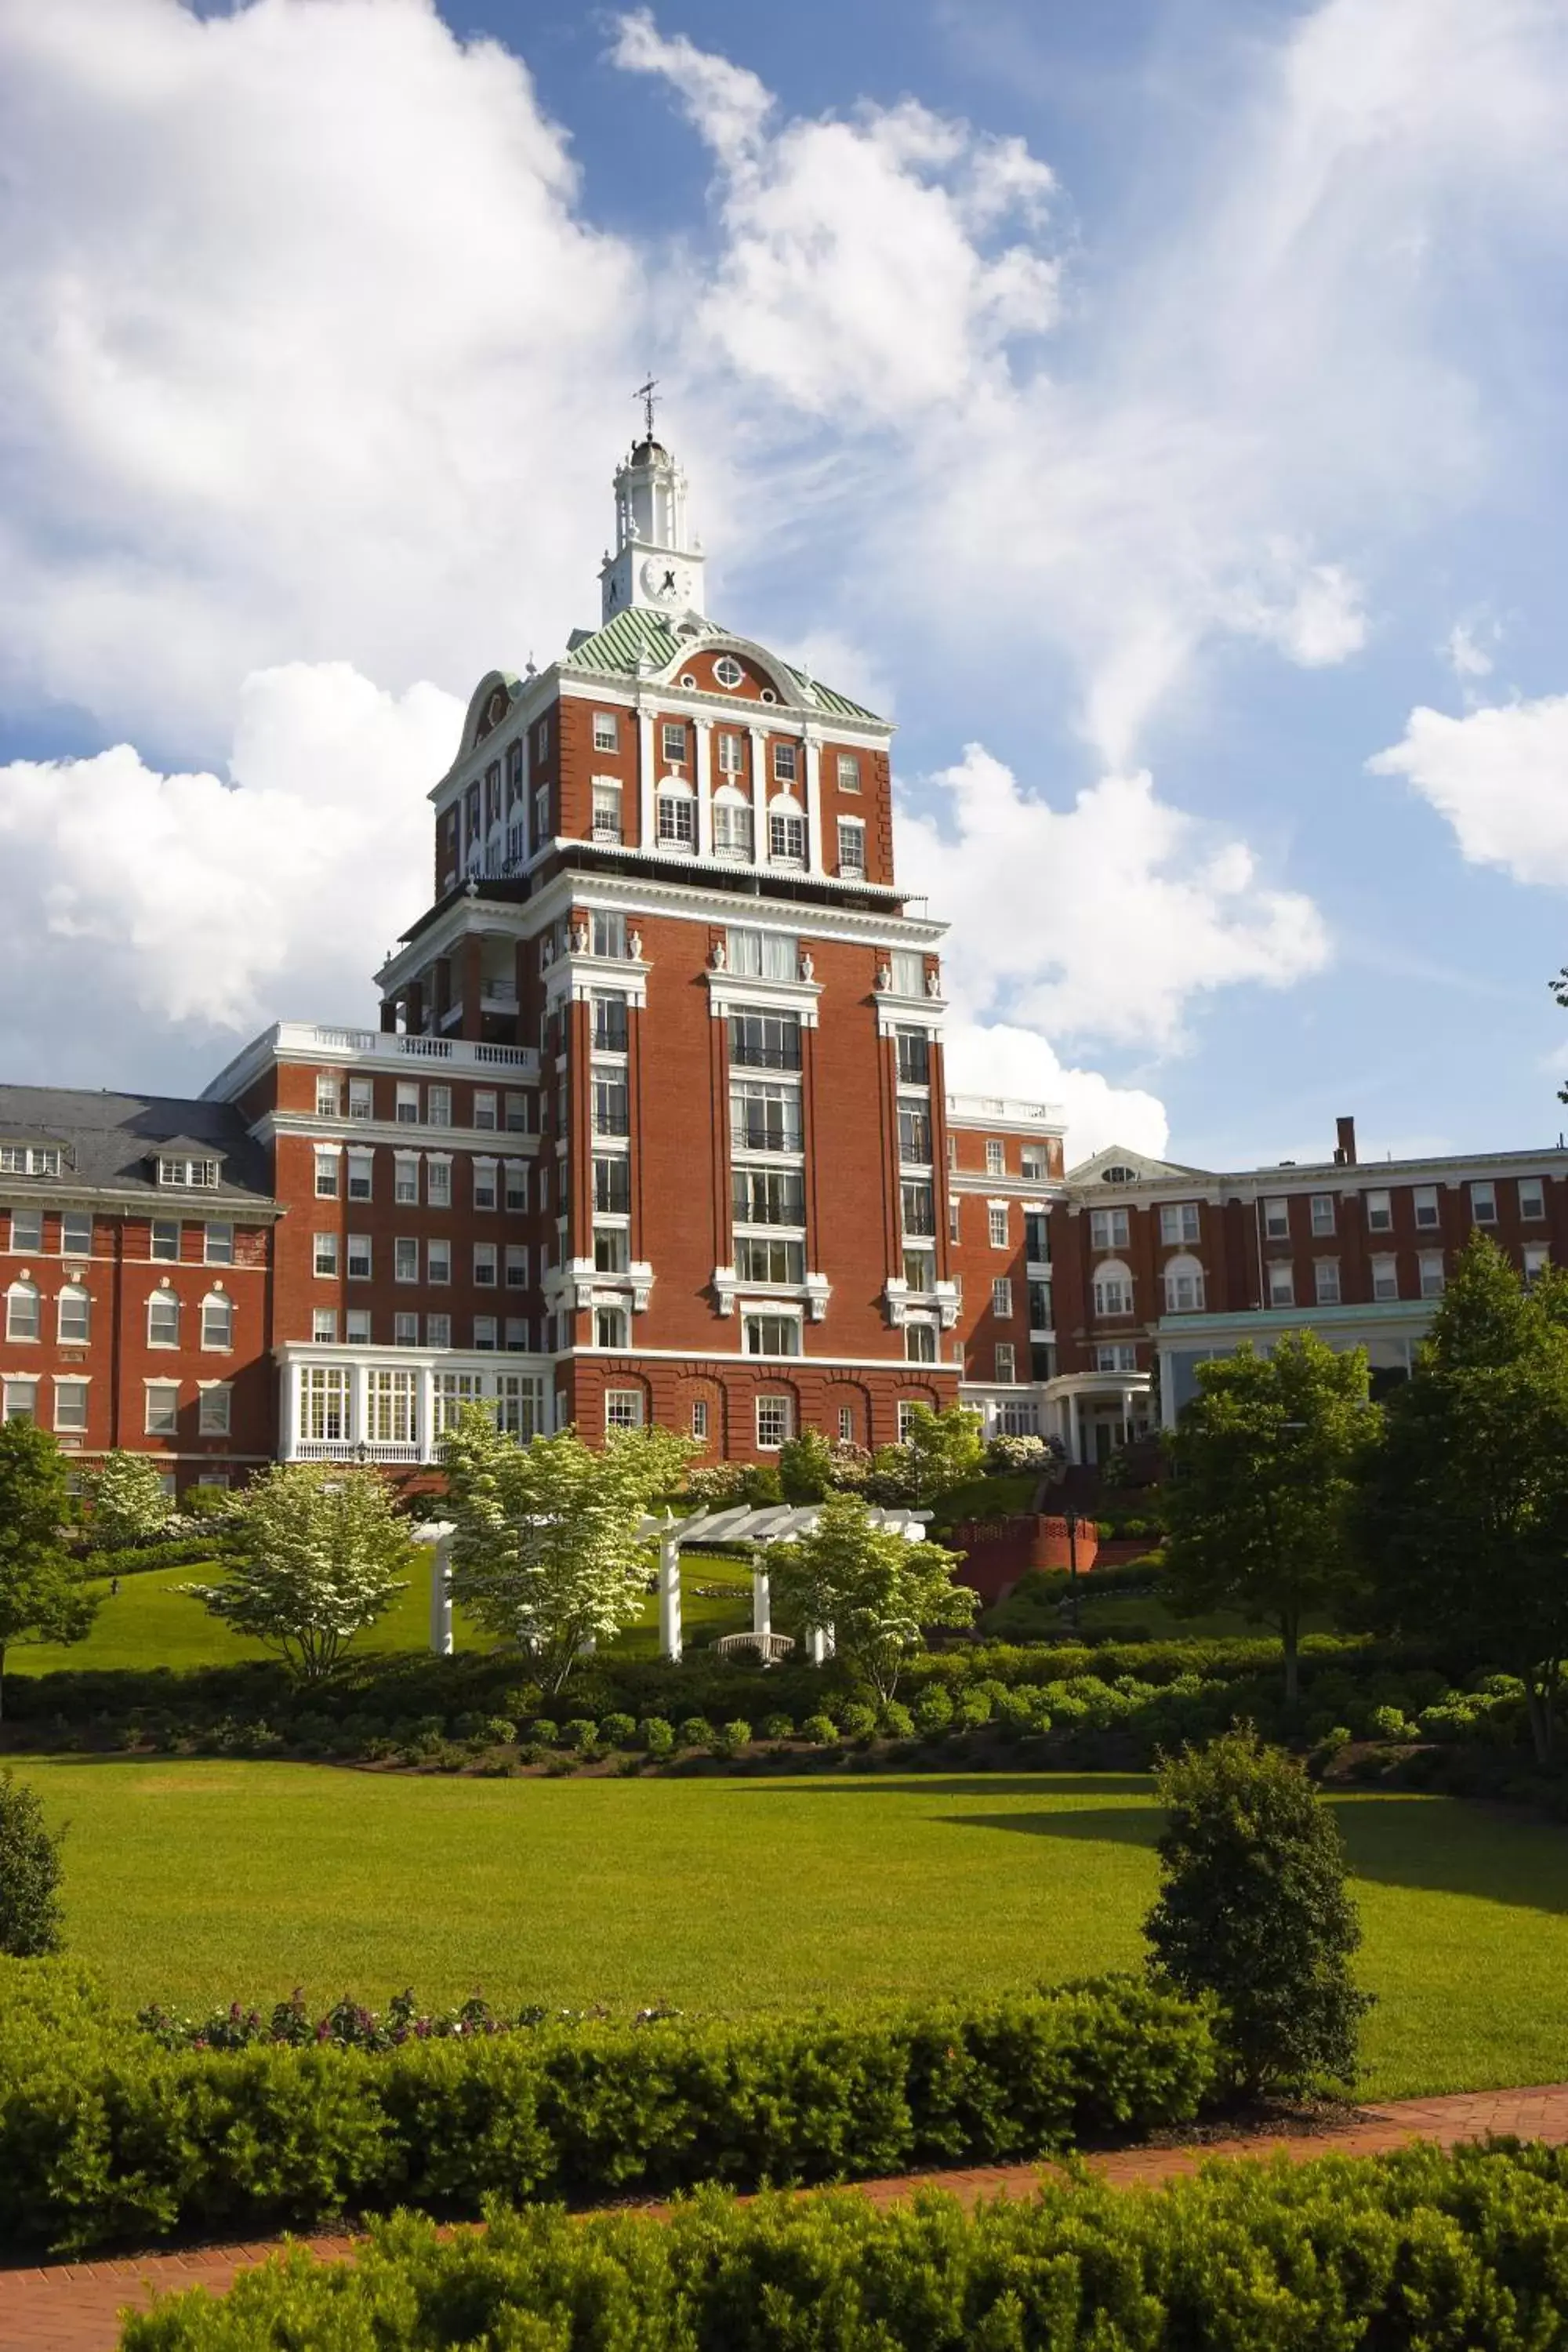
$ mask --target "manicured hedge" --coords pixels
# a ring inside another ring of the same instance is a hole
[[[493,2215],[489,2231],[438,2241],[428,2223],[407,2218],[378,2230],[354,2265],[320,2265],[300,2252],[241,2277],[222,2301],[196,2288],[127,2322],[122,2352],[262,2352],[262,2347],[331,2347],[334,2352],[1546,2352],[1568,2343],[1568,2167],[1557,2150],[1414,2147],[1383,2158],[1220,2166],[1160,2193],[1048,2184],[1037,2200],[984,2207],[968,2217],[946,2196],[879,2212],[856,2196],[736,2203],[707,2193],[666,2221],[612,2217],[576,2224],[559,2212]]]
[[[486,2196],[589,2204],[718,2182],[740,2188],[896,2174],[913,2168],[1016,2159],[1112,2132],[1138,2135],[1192,2118],[1214,2085],[1216,2056],[1207,2011],[1130,1978],[891,2017],[700,2022],[671,2018],[637,2029],[585,2023],[473,2042],[422,2041],[374,2056],[329,2048],[177,2053],[101,2016],[87,1979],[56,1967],[15,1963],[0,1980],[0,2249],[59,2253],[194,2233],[243,2237],[405,2205],[440,2215],[477,2215]]]

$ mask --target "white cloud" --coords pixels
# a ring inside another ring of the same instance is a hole
[[[227,773],[157,773],[125,744],[88,758],[0,766],[0,930],[47,1023],[18,1027],[5,1075],[16,1082],[161,1084],[182,1089],[202,1082],[244,1038],[278,1018],[363,1021],[374,1015],[369,975],[418,906],[418,878],[428,870],[432,824],[424,792],[450,760],[464,707],[427,683],[395,698],[342,664],[293,665],[256,674],[244,682]]]
[[[1568,695],[1479,709],[1459,719],[1424,706],[1411,711],[1402,740],[1366,762],[1373,773],[1403,776],[1451,824],[1463,856],[1472,864],[1500,867],[1521,883],[1568,887]]]
[[[1252,854],[1241,842],[1211,836],[1189,816],[1157,799],[1150,775],[1108,776],[1080,793],[1067,813],[1024,791],[1015,774],[978,744],[968,745],[963,761],[930,780],[941,795],[931,814],[901,813],[900,870],[954,926],[946,983],[964,1019],[1166,1053],[1184,1045],[1186,1011],[1194,996],[1241,981],[1283,987],[1323,968],[1331,952],[1325,929],[1310,899],[1260,883]]]
[[[1477,640],[1479,634],[1489,635],[1495,643],[1501,635],[1495,623],[1489,625],[1472,619],[1460,619],[1450,630],[1442,648],[1445,657],[1456,677],[1463,683],[1490,675],[1495,666],[1493,658]]]
[[[946,1071],[956,1091],[1054,1105],[1066,1113],[1066,1158],[1069,1167],[1114,1142],[1161,1157],[1166,1150],[1169,1129],[1163,1104],[1146,1090],[1114,1086],[1100,1074],[1063,1064],[1047,1040],[1036,1031],[1001,1022],[983,1024],[957,1017],[949,1023],[946,1039]]]

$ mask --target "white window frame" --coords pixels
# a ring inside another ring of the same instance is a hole
[[[1090,1210],[1090,1245],[1094,1251],[1127,1249],[1130,1245],[1130,1222],[1128,1211],[1123,1207],[1109,1207]]]
[[[994,1249],[1007,1249],[1010,1245],[1009,1222],[1007,1203],[989,1202],[987,1206],[988,1245]]]
[[[1296,1304],[1293,1261],[1287,1259],[1270,1260],[1266,1268],[1267,1292],[1266,1305],[1270,1308],[1292,1308]]]
[[[1372,1297],[1374,1301],[1397,1300],[1400,1297],[1397,1255],[1390,1253],[1374,1255],[1370,1260]]]
[[[616,1430],[640,1429],[644,1424],[644,1395],[640,1388],[637,1390],[615,1388],[604,1391],[605,1425],[606,1433]]]
[[[994,1317],[1000,1319],[1011,1319],[1013,1312],[1013,1285],[1009,1276],[994,1276],[992,1282],[992,1295],[991,1310]]]
[[[754,1401],[755,1444],[759,1452],[777,1452],[792,1437],[794,1431],[794,1400],[788,1395],[759,1394]]]
[[[150,1350],[176,1351],[181,1344],[182,1304],[178,1294],[167,1286],[161,1286],[148,1297],[146,1311],[146,1345]],[[172,1308],[174,1331],[173,1337],[154,1337],[154,1307]]]
[[[1468,1186],[1470,1221],[1474,1226],[1485,1229],[1495,1228],[1498,1223],[1497,1186],[1493,1180],[1471,1181]]]
[[[149,1380],[144,1382],[144,1435],[177,1435],[180,1403],[180,1385],[178,1381]]]
[[[36,1285],[17,1278],[7,1287],[5,1337],[9,1343],[37,1343],[40,1341],[42,1329],[42,1296]]]
[[[1314,1303],[1321,1306],[1342,1304],[1342,1282],[1340,1261],[1336,1258],[1321,1257],[1314,1260]]]
[[[205,1436],[227,1436],[231,1434],[232,1414],[232,1385],[226,1382],[202,1382],[197,1385],[198,1434]]]
[[[231,1352],[235,1343],[235,1302],[226,1293],[216,1289],[207,1293],[200,1302],[199,1342],[201,1349],[207,1352]]]
[[[312,1235],[312,1268],[315,1278],[337,1280],[340,1270],[339,1234],[335,1232],[318,1232]]]
[[[58,1434],[85,1435],[88,1426],[89,1402],[89,1381],[86,1376],[56,1376],[53,1384],[53,1428]],[[73,1414],[67,1414],[66,1408],[68,1401],[79,1410]]]
[[[1331,1193],[1316,1193],[1310,1196],[1310,1230],[1314,1238],[1331,1236],[1336,1233],[1336,1208],[1334,1197]]]
[[[1519,1214],[1521,1223],[1534,1223],[1543,1221],[1546,1213],[1545,1194],[1545,1180],[1539,1178],[1520,1178],[1517,1186]]]
[[[1419,1294],[1423,1299],[1442,1297],[1446,1288],[1446,1254],[1441,1250],[1421,1252],[1418,1255]]]
[[[1195,1201],[1160,1204],[1161,1242],[1163,1246],[1186,1249],[1195,1247],[1200,1240],[1200,1206]]]

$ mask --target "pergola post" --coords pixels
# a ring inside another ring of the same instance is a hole
[[[672,1663],[679,1663],[682,1655],[682,1634],[680,1585],[680,1536],[679,1525],[670,1514],[659,1533],[659,1645],[661,1656]]]
[[[454,1648],[450,1584],[450,1547],[455,1529],[449,1523],[433,1523],[415,1530],[414,1541],[431,1547],[431,1582],[428,1627],[429,1649],[436,1655],[451,1655]]]
[[[771,1589],[765,1552],[762,1545],[753,1548],[752,1589],[752,1632],[764,1635],[771,1633]]]

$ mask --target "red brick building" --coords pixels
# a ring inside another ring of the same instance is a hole
[[[5,1288],[5,1411],[33,1413],[86,1455],[115,1444],[153,1448],[181,1483],[235,1475],[268,1456],[428,1463],[446,1419],[478,1397],[519,1435],[574,1423],[589,1434],[654,1420],[694,1434],[712,1456],[764,1457],[804,1426],[874,1446],[897,1439],[910,1404],[973,1401],[993,1428],[1060,1433],[1075,1458],[1097,1458],[1184,1397],[1195,1357],[1302,1320],[1371,1341],[1380,1368],[1405,1361],[1468,1221],[1491,1224],[1525,1263],[1563,1244],[1564,1154],[1362,1171],[1347,1154],[1331,1169],[1215,1175],[1117,1151],[1065,1171],[1061,1118],[1048,1108],[947,1093],[939,925],[900,887],[894,866],[889,723],[758,644],[709,621],[680,469],[650,438],[616,472],[616,547],[602,571],[602,617],[545,670],[482,678],[434,803],[432,894],[381,972],[378,1029],[279,1025],[246,1047],[195,1103],[0,1088],[0,1288]]]

